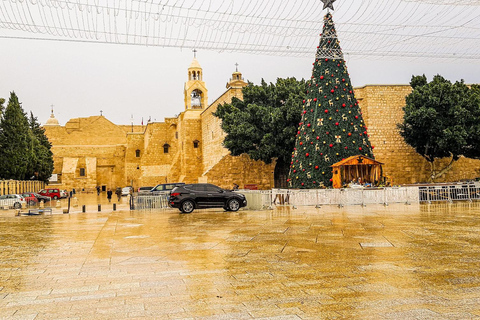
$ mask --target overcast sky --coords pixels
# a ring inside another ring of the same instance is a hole
[[[184,110],[183,94],[184,84],[187,79],[187,70],[193,58],[191,49],[166,48],[128,45],[0,38],[0,96],[7,100],[11,91],[15,91],[26,113],[32,112],[44,124],[50,114],[51,104],[58,120],[62,126],[71,118],[99,115],[101,109],[105,117],[117,124],[130,124],[132,114],[136,125],[150,117],[154,121],[162,121],[166,117],[174,117]],[[203,69],[210,104],[221,95],[237,63],[245,79],[258,84],[263,77],[267,82],[273,82],[280,77],[310,78],[316,48],[312,47],[311,58],[271,56],[237,53],[221,53],[199,49],[197,57]],[[346,54],[347,65],[353,85],[358,87],[369,84],[408,84],[412,75],[426,74],[429,80],[437,73],[452,81],[464,79],[466,83],[480,83],[480,60],[456,62],[450,60],[422,59],[417,60],[396,58],[381,60],[365,57],[352,59]]]

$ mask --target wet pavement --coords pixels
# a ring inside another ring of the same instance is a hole
[[[221,210],[197,210],[188,215],[179,214],[179,210],[128,211],[124,202],[114,211],[105,204],[103,212],[96,212],[96,197],[90,196],[90,212],[16,217],[9,211],[0,212],[0,319],[332,319],[480,319],[480,203],[467,203],[416,205],[366,206],[307,208],[280,207],[273,210],[226,213]]]

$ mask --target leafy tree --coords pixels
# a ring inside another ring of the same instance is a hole
[[[0,123],[0,164],[0,177],[4,179],[11,179],[24,180],[27,175],[27,168],[30,158],[30,151],[31,135],[27,118],[21,106],[15,93],[12,92]]]
[[[51,144],[45,134],[45,129],[41,127],[36,117],[35,118],[31,111],[30,116],[29,123],[32,135],[32,140],[31,159],[29,169],[29,173],[30,177],[34,177],[39,180],[43,181],[47,181],[51,175],[54,169],[53,154],[51,151]]]
[[[222,120],[222,128],[226,134],[224,145],[235,156],[245,153],[255,160],[261,160],[268,164],[276,159],[275,177],[285,177],[285,185],[291,156],[291,151],[294,146],[296,128],[301,116],[302,105],[301,100],[305,91],[305,83],[303,79],[299,81],[294,78],[279,79],[274,83],[268,84],[262,79],[261,85],[248,84],[243,90],[243,100],[234,97],[229,104],[219,105],[214,115]]]
[[[400,132],[406,143],[411,146],[431,164],[431,182],[446,173],[461,156],[476,159],[480,158],[480,88],[476,86],[468,87],[463,81],[452,83],[437,74],[429,84],[424,76],[413,76],[410,83],[413,90],[406,98],[403,123],[398,125]],[[443,168],[436,170],[434,160],[450,156],[450,163]]]
[[[51,151],[51,145],[44,133],[44,129],[40,125],[31,112],[29,120],[25,114],[16,94],[12,92],[7,106],[2,115],[0,122],[0,164],[0,178],[20,180],[35,179],[47,181],[53,171],[53,155]]]
[[[0,99],[0,119],[2,115],[4,110],[4,105],[3,105],[5,101],[5,99],[1,98]]]
[[[292,188],[318,188],[332,185],[332,165],[348,157],[360,155],[374,158],[367,131],[360,108],[354,94],[346,64],[337,36],[331,13],[327,13],[324,18],[324,24],[313,67],[312,73],[303,102],[302,116],[298,128],[294,151],[291,157],[291,167],[289,175],[289,183]]]

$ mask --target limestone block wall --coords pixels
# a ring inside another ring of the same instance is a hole
[[[204,176],[207,178],[205,182],[212,183],[226,189],[232,189],[234,183],[238,184],[240,188],[244,188],[248,184],[255,184],[261,190],[274,188],[274,174],[275,162],[268,165],[261,161],[257,161],[250,159],[245,153],[244,155],[233,157],[235,156],[228,155],[224,157],[209,170]]]
[[[214,165],[220,161],[224,157],[229,154],[229,150],[223,147],[223,142],[226,134],[221,127],[221,120],[212,114],[217,110],[219,104],[229,103],[234,96],[242,100],[243,96],[241,88],[230,88],[221,96],[208,107],[201,115],[202,123],[203,158],[204,172],[208,171]]]
[[[407,85],[370,85],[355,89],[355,94],[363,113],[364,119],[368,129],[371,144],[375,147],[374,152],[376,160],[383,163],[384,174],[392,178],[394,184],[408,184],[429,181],[430,164],[411,147],[405,143],[397,128],[397,124],[403,121],[403,108],[405,104],[405,98],[411,91],[411,87]],[[480,161],[461,158],[448,173],[435,181],[439,182],[448,182],[474,178],[480,176]],[[443,167],[450,159],[443,159],[435,162],[437,167]]]
[[[169,180],[169,173],[172,161],[179,149],[178,146],[177,119],[175,118],[168,118],[165,122],[159,123],[157,122],[148,124],[144,134],[143,149],[144,150],[141,157],[139,186],[154,186],[160,183],[164,183]],[[169,146],[168,153],[165,153],[164,147],[165,143]]]
[[[181,114],[178,128],[179,136],[179,148],[178,152],[180,153],[180,176],[178,179],[179,182],[192,183],[197,183],[199,178],[203,172],[203,158],[202,147],[203,143],[202,138],[202,132],[200,112],[192,110],[188,110]],[[197,142],[196,147],[195,146],[195,142]]]

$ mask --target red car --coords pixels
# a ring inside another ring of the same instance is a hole
[[[41,195],[37,193],[33,193],[30,192],[21,194],[25,199],[28,205],[34,205],[40,202],[41,201],[45,202],[49,202],[51,199],[50,197]]]
[[[48,189],[44,189],[39,192],[40,195],[49,197],[56,200],[62,198],[60,189],[54,188],[46,188]]]

